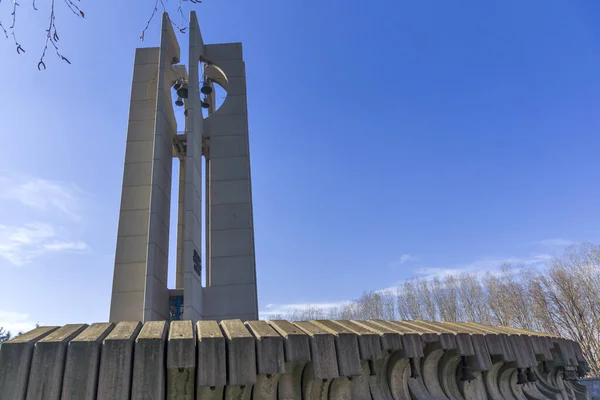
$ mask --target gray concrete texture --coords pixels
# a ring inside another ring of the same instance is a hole
[[[160,47],[136,49],[131,97],[110,313],[110,322],[133,320],[149,321],[169,319],[169,290],[167,286],[171,192],[173,158],[178,156],[180,164],[178,211],[177,235],[176,288],[183,290],[183,317],[192,321],[232,319],[253,320],[258,318],[256,275],[245,70],[241,43],[204,44],[196,16],[192,11],[190,18],[188,64],[180,64],[180,49],[167,13],[163,15]],[[180,78],[186,78],[188,83],[188,97],[184,99],[186,112],[184,132],[179,134],[173,106],[172,86]],[[208,117],[202,115],[200,84],[206,79],[225,88],[227,95],[222,105],[216,109],[214,95],[206,100],[211,104]],[[196,258],[204,254],[206,262],[201,271],[206,275],[206,287],[202,287],[202,277],[198,271]],[[185,151],[175,151],[173,143],[185,143]],[[206,221],[202,221],[202,200],[205,196]],[[202,248],[202,231],[206,232],[206,249]],[[202,167],[206,168],[206,182],[202,181]]]
[[[338,321],[324,320],[299,322],[226,320],[219,322],[164,321],[105,323],[38,328],[3,344],[0,348],[0,399],[239,399],[433,399],[588,399],[586,387],[573,378],[575,370],[587,367],[579,346],[576,342],[535,332],[465,323],[432,323],[420,321]],[[488,343],[505,336],[506,340],[493,355]],[[527,353],[522,369],[512,354]]]

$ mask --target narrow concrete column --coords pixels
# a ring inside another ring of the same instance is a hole
[[[195,396],[196,340],[194,328],[191,321],[171,321],[167,349],[167,399],[178,400],[194,400]]]
[[[184,246],[185,240],[184,236],[185,228],[185,211],[186,175],[186,165],[185,158],[179,158],[179,183],[178,206],[177,246],[176,269],[176,289],[184,289],[184,252],[185,248]]]
[[[94,323],[82,332],[70,342],[68,346],[62,391],[62,400],[82,400],[87,399],[91,400],[96,399],[96,395],[100,363],[101,351],[102,342],[115,326],[111,323]]]
[[[135,347],[133,368],[132,391],[132,400],[160,399],[164,399],[165,395],[166,380],[165,375],[165,366],[166,352],[165,345],[167,336],[168,326],[167,321],[150,321],[145,324],[141,330],[135,341]]]
[[[266,321],[248,321],[245,324],[256,340],[257,375],[257,380],[253,390],[253,399],[260,400],[277,399],[277,392],[279,376],[285,372],[285,367],[283,339]]]
[[[68,343],[86,328],[87,324],[70,324],[56,330],[36,343],[29,373],[29,382],[27,390],[27,400],[60,400],[62,389],[63,377]]]
[[[225,320],[220,323],[222,329],[225,334],[227,346],[227,366],[228,384],[225,389],[225,399],[249,399],[252,393],[253,386],[256,382],[257,372],[255,341],[253,337],[243,324],[241,320]]]
[[[117,324],[111,332],[104,340],[102,348],[97,394],[99,399],[128,399],[130,395],[133,360],[134,342],[142,326],[141,322],[133,321],[125,321]]]
[[[51,333],[58,329],[58,327],[40,327],[19,336],[0,345],[0,399],[6,399],[25,400],[31,364],[35,343],[42,339]]]

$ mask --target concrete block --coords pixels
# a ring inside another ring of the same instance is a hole
[[[228,79],[232,77],[241,77],[245,76],[245,65],[243,60],[238,58],[239,59],[220,59],[216,64],[225,74]],[[206,45],[205,48],[206,49],[211,45]]]
[[[144,210],[149,215],[150,203],[150,193],[151,185],[145,185],[143,186],[126,186],[122,188],[121,202],[120,211]]]
[[[113,288],[113,293],[126,292],[143,292],[146,272],[146,265],[143,263],[131,263],[129,264],[115,264]]]
[[[227,95],[247,95],[246,86],[246,77],[229,77],[228,80]]]
[[[127,144],[126,148],[125,163],[134,163],[149,162],[153,160],[153,148],[154,144],[153,141],[134,141]]]
[[[108,336],[104,340],[102,349],[97,394],[99,399],[126,399],[130,397],[133,360],[134,342],[142,326],[141,322],[133,321],[124,321],[118,323]],[[127,304],[123,302],[116,302],[120,304]]]
[[[253,242],[252,229],[229,229],[231,230],[212,231],[210,232],[211,238],[211,257],[220,257],[250,255],[254,253],[254,246]]]
[[[0,347],[0,399],[6,399],[25,400],[29,378],[30,368],[34,350],[35,343],[57,330],[60,327],[39,327],[15,338],[3,343]]]
[[[198,335],[197,350],[198,367],[197,372],[197,387],[221,387],[227,385],[226,352],[226,347],[225,338],[219,326],[216,321],[198,321],[196,326]]]
[[[145,236],[148,234],[149,218],[149,209],[143,209],[141,210],[121,210],[120,215],[118,229],[118,233],[119,237],[136,236]]]
[[[144,120],[142,121],[130,121],[128,127],[127,138],[127,142],[140,141],[150,141],[154,140],[154,120]]]
[[[389,352],[402,349],[402,341],[399,333],[387,327],[380,325],[373,321],[357,321],[353,320],[352,322],[369,330],[380,335],[382,345],[382,349]]]
[[[155,121],[155,112],[156,100],[147,100],[145,101],[136,101],[130,103],[129,116],[129,121]]]
[[[147,247],[148,239],[146,235],[141,235],[139,236],[125,236],[117,238],[117,243],[115,259],[115,264],[145,263],[147,258]]]
[[[254,265],[254,257],[250,255],[244,256],[220,257],[211,257],[211,268],[209,286],[232,285],[254,284],[256,280]]]
[[[252,212],[250,203],[240,203],[236,204],[213,205],[209,207],[210,217],[210,227],[212,231],[222,230],[241,229],[252,228]]]
[[[311,360],[310,352],[309,337],[305,332],[290,322],[283,320],[272,320],[267,322],[285,339],[284,346],[285,362],[307,362]]]
[[[204,314],[206,318],[219,320],[224,319],[230,319],[231,313],[234,309],[236,313],[245,314],[252,314],[256,317],[252,319],[257,319],[258,310],[256,308],[256,284],[244,284],[242,285],[233,285],[211,286],[204,288]]]
[[[152,171],[152,165],[151,160],[147,162],[139,163],[126,163],[124,168],[123,183],[123,187],[132,186],[138,186],[151,185]]]
[[[357,334],[360,356],[361,360],[378,360],[383,358],[380,336],[376,333],[366,328],[351,321],[343,320],[334,322]]]
[[[137,48],[135,54],[135,66],[146,64],[158,64],[159,51],[159,47],[153,47],[151,48]]]
[[[165,343],[167,338],[168,326],[167,321],[151,321],[145,323],[136,339],[135,344],[132,386],[132,400],[159,399],[165,399],[166,380],[164,367],[166,358],[165,351]]]
[[[40,340],[36,343],[29,373],[29,381],[27,389],[27,399],[60,400],[63,380],[67,347],[68,343],[86,328],[87,324],[70,324],[56,330]]]
[[[334,335],[334,339],[338,365],[339,375],[349,377],[362,375],[362,368],[359,351],[357,334],[349,329],[333,321],[325,320],[316,320],[311,322],[325,331]]]
[[[210,204],[213,205],[241,203],[250,203],[250,193],[251,191],[249,179],[239,179],[241,180],[219,181],[214,181],[210,182]]]
[[[238,42],[235,43],[209,44],[204,45],[204,57],[214,63],[218,65],[218,61],[222,60],[235,59],[242,59],[242,44]]]
[[[195,396],[196,353],[196,340],[195,331],[191,321],[172,321],[170,325],[167,353],[167,399],[186,399],[193,400]]]
[[[401,341],[405,356],[409,358],[419,358],[423,357],[423,350],[420,338],[418,334],[412,332],[408,329],[392,323],[388,321],[378,320],[374,320],[375,323],[386,328],[388,328],[400,334]]]
[[[283,344],[284,340],[266,321],[247,321],[245,324],[255,338],[256,347],[257,369],[257,374],[270,375],[285,373],[285,364]]]
[[[119,292],[113,292],[112,297],[110,311],[110,318],[111,322],[115,322],[131,320],[140,317],[143,313],[144,291]]]
[[[221,322],[220,325],[225,335],[227,351],[227,368],[228,384],[236,386],[247,385],[253,385],[256,381],[257,370],[255,343],[255,339],[246,328],[241,320],[226,320]]]
[[[62,400],[70,400],[95,399],[97,387],[101,353],[102,342],[115,326],[111,323],[94,323],[69,342],[68,346],[63,380],[62,385]]]
[[[210,165],[209,178],[211,182],[223,180],[249,179],[250,175],[250,166],[248,157],[234,157],[232,158],[221,158],[210,160]],[[133,142],[136,143],[145,143],[143,142]]]
[[[216,136],[210,139],[210,158],[213,160],[219,158],[236,157],[249,156],[248,135],[237,135],[235,136]]]
[[[248,136],[248,129],[247,114],[238,114],[228,115],[224,114],[222,115],[217,113],[211,115],[205,120],[204,125],[205,130],[204,135],[211,138],[211,139],[217,136],[226,135],[243,135]]]
[[[224,115],[247,114],[247,104],[246,95],[230,95],[228,94],[220,108],[217,109],[215,113],[217,115]]]
[[[131,98],[131,102],[145,101],[152,100],[156,99],[157,92],[156,81],[135,81],[132,83]]]
[[[156,81],[158,76],[158,62],[154,63],[144,64],[135,65],[134,69],[133,78],[133,82],[141,82]]]
[[[313,371],[311,379],[334,379],[340,376],[338,367],[334,336],[324,329],[310,322],[297,322],[294,324],[309,336],[310,351]]]

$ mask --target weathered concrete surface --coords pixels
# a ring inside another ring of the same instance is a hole
[[[484,399],[587,399],[586,387],[576,382],[576,372],[587,366],[578,343],[561,338],[527,331],[459,323],[434,323],[422,321],[336,321],[324,320],[299,322],[226,320],[219,323],[215,321],[183,321],[122,322],[117,324],[67,325],[61,328],[39,328],[5,343],[0,349],[0,399],[236,399],[259,400],[351,399],[372,400],[386,399],[453,400]]]

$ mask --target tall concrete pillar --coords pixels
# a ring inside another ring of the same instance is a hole
[[[244,320],[258,319],[258,314],[253,223],[248,126],[247,117],[245,68],[241,43],[229,43],[227,44],[205,45],[206,74],[222,86],[227,92],[227,97],[221,106],[205,120],[205,135],[208,139],[208,160],[209,166],[207,177],[210,192],[207,197],[208,207],[209,255],[208,260],[207,283],[204,299],[204,318],[217,320],[236,318]]]
[[[174,72],[171,66],[179,61],[179,48],[168,16],[163,16],[160,48],[138,49],[136,55],[132,88],[122,193],[110,314],[110,321],[137,320],[168,320],[168,295],[167,282],[173,138],[177,130],[172,106],[171,87]]]

